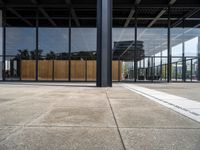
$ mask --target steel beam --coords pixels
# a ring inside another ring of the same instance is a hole
[[[140,4],[140,8],[164,8],[168,7],[168,4]],[[38,6],[40,6],[44,8],[44,7],[47,8],[68,8],[68,5],[63,3],[64,4],[39,4]],[[15,7],[20,8],[18,7],[22,8],[25,8],[30,7],[28,8],[33,8],[37,7],[37,5],[32,4],[6,4],[6,7],[10,7],[14,8]],[[192,4],[179,4],[173,5],[173,8],[199,8],[200,6],[200,2],[199,4],[195,4],[191,3]],[[87,9],[92,9],[96,8],[96,5],[94,4],[73,4],[73,8],[76,9],[84,8]],[[135,7],[135,5],[130,3],[131,4],[114,4],[114,9],[130,9],[134,7]],[[4,4],[0,4],[0,7],[4,7],[5,6]]]
[[[52,26],[56,27],[57,26],[55,22],[47,13],[42,7],[38,6],[39,11],[43,14],[44,17],[48,19],[48,20],[52,25]],[[38,5],[38,1],[36,0],[30,0],[33,4]]]
[[[166,13],[167,9],[165,8],[162,9],[164,10],[161,10],[153,20],[149,23],[147,27],[148,27],[148,28],[153,26],[156,21],[164,14]],[[177,0],[170,0],[169,5],[168,3],[169,6],[173,5],[176,1]]]
[[[188,20],[186,19],[191,17],[200,11],[200,8],[197,8],[193,10],[184,15],[183,17],[178,20],[173,24],[172,23],[172,27],[176,27],[182,23],[184,19],[185,20]]]
[[[44,15],[44,18],[45,16],[48,20],[52,25],[52,26],[56,27],[57,25],[55,22],[47,13],[43,8],[40,7],[38,8],[40,12]]]
[[[97,79],[96,83],[97,87],[111,87],[112,85],[112,0],[97,0]]]
[[[127,18],[125,23],[124,26],[124,27],[128,27],[129,24],[132,19],[133,16],[135,12],[135,8],[133,7],[130,12],[128,18]]]
[[[125,23],[124,26],[124,27],[128,27],[129,24],[132,18],[135,13],[135,7],[132,7],[129,14],[128,18],[127,18]],[[135,0],[134,6],[135,5],[139,5],[141,2],[141,0]]]
[[[11,12],[24,22],[30,26],[33,26],[33,24],[22,16],[15,10],[13,8],[9,8],[7,9]]]
[[[65,0],[65,3],[68,5],[70,5],[71,12],[70,10],[73,20],[74,18],[75,23],[77,27],[80,27],[80,23],[77,16],[76,12],[73,6],[72,5],[71,0]]]
[[[148,24],[147,28],[148,28],[152,27],[157,20],[159,20],[160,17],[164,14],[165,14],[167,9],[162,9],[164,10],[161,10],[155,18]]]

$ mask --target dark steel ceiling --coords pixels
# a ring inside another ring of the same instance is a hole
[[[136,15],[134,6],[138,7],[137,11],[138,27],[168,27],[168,7],[170,4],[171,8],[170,10],[171,24],[174,26],[183,26],[183,18],[185,18],[184,25],[187,27],[192,27],[200,23],[200,0],[113,0],[113,27],[133,27],[135,24],[135,15]],[[8,26],[35,26],[36,22],[36,7],[39,7],[39,26],[58,27],[67,27],[69,24],[69,8],[70,0],[0,0],[0,5],[2,8],[6,7],[6,22]],[[72,27],[96,27],[96,0],[71,0],[72,12]]]

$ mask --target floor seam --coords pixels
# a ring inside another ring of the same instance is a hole
[[[105,92],[106,92],[107,99],[112,113],[114,121],[115,121],[115,123],[119,136],[124,150],[126,150],[126,149],[122,136],[120,131],[119,128],[116,118],[114,114],[114,112],[109,98],[107,90],[107,88]]]
[[[178,111],[180,110],[187,113],[187,112],[192,115],[196,115],[192,113],[186,109],[184,109],[178,106],[178,107],[175,105],[171,103],[165,101],[149,94],[146,94],[145,92],[137,90],[137,89],[132,88],[125,85],[123,85],[121,86],[129,90],[144,96],[149,97],[147,98],[151,100],[154,99],[153,101],[156,102],[165,107],[165,108],[175,112],[176,113],[177,113],[189,119],[198,123],[199,123],[199,121],[193,118],[192,117]],[[178,110],[176,110],[173,108],[170,107],[174,107]],[[194,116],[197,117],[199,116]],[[158,101],[155,101],[156,100]],[[162,103],[164,104],[161,104]]]
[[[23,129],[34,121],[36,120],[47,113],[48,113],[55,103],[52,103],[51,106],[49,106],[48,110],[40,114],[32,119],[27,121],[24,125],[18,126],[18,128],[13,132],[6,137],[2,140],[0,142],[0,146],[1,144],[1,143],[5,142],[5,141],[15,134],[22,131]]]

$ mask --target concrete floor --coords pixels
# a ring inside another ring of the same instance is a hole
[[[154,84],[151,83],[147,84],[137,84],[137,85],[152,89],[159,90],[157,91],[162,91],[168,93],[183,97],[193,100],[198,101],[200,102],[200,83],[152,83]]]
[[[131,91],[120,86],[120,84],[114,84],[114,88],[97,88],[92,84],[46,83],[0,83],[0,150],[77,150],[160,150],[164,149],[183,150],[199,150],[200,146],[200,124],[165,107]]]

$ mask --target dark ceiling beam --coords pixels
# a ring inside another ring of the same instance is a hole
[[[30,0],[31,2],[32,3],[36,5],[37,5],[37,0]]]
[[[176,27],[182,23],[184,21],[182,20],[187,20],[191,17],[199,12],[200,12],[200,8],[196,8],[198,9],[195,9],[191,11],[186,14],[181,18],[173,24],[172,23],[172,27]]]
[[[40,7],[38,8],[40,12],[44,15],[44,18],[45,16],[48,20],[52,25],[52,26],[56,27],[57,25],[55,22],[47,13],[43,8]]]
[[[15,10],[13,8],[9,8],[7,9],[11,12],[24,22],[30,26],[33,26],[33,24],[22,16]]]
[[[96,20],[96,17],[78,17],[79,20]],[[113,17],[113,20],[125,20],[127,19],[126,17],[122,18],[124,17]],[[195,21],[199,21],[200,19],[200,18],[187,18],[184,20]],[[57,19],[55,20],[60,19],[69,19],[69,17],[50,17],[53,19]],[[152,20],[155,18],[136,18],[139,20]],[[169,19],[167,18],[160,18],[158,20],[162,21],[166,21]],[[7,17],[7,19],[18,19],[17,17],[13,16],[11,17]],[[170,18],[170,20],[177,21],[180,19],[178,18]],[[35,19],[35,17],[23,17],[26,19]],[[46,17],[39,17],[39,19],[46,19]],[[133,20],[135,19],[130,19]]]
[[[0,4],[5,5],[4,1],[2,0],[0,0]]]
[[[79,21],[75,10],[71,3],[71,0],[65,0],[65,2],[67,5],[71,5],[71,11],[72,17],[74,20],[77,27],[80,27],[80,22]]]
[[[39,6],[43,8],[69,8],[67,4],[37,4],[39,5],[31,4],[6,4],[6,7],[13,7],[11,8],[18,7],[25,8],[27,7],[31,8],[35,8],[35,7]],[[164,4],[140,4],[139,7],[142,8],[165,8],[169,6],[165,4]],[[76,9],[80,9],[84,8],[85,9],[90,9],[90,8],[92,9],[96,8],[96,4],[73,4],[73,8]],[[200,3],[198,4],[186,4],[188,5],[181,4],[177,4],[173,5],[173,8],[198,8],[200,7]],[[130,9],[134,7],[134,4],[123,4],[117,5],[119,4],[114,4],[113,7],[113,9]],[[0,4],[0,7],[4,7],[4,4]]]
[[[129,24],[131,20],[135,13],[135,7],[132,7],[130,11],[129,15],[126,21],[125,22],[124,27],[128,27]],[[141,3],[141,0],[135,0],[135,3],[133,4],[138,5]]]
[[[164,9],[160,11],[157,15],[147,26],[147,28],[148,28],[152,27],[157,20],[159,20],[159,19],[162,15],[166,13],[166,9]]]
[[[168,8],[163,8],[157,15],[154,19],[154,20],[151,21],[147,26],[148,28],[152,27],[157,20],[164,14],[166,13],[167,9]],[[171,6],[177,1],[175,0],[170,0],[169,4],[167,5]]]
[[[39,10],[43,15],[43,16],[47,18],[48,20],[52,25],[52,26],[56,27],[57,25],[55,22],[48,14],[43,8],[39,6],[38,8]],[[37,5],[38,4],[37,0],[30,0],[33,4]]]

